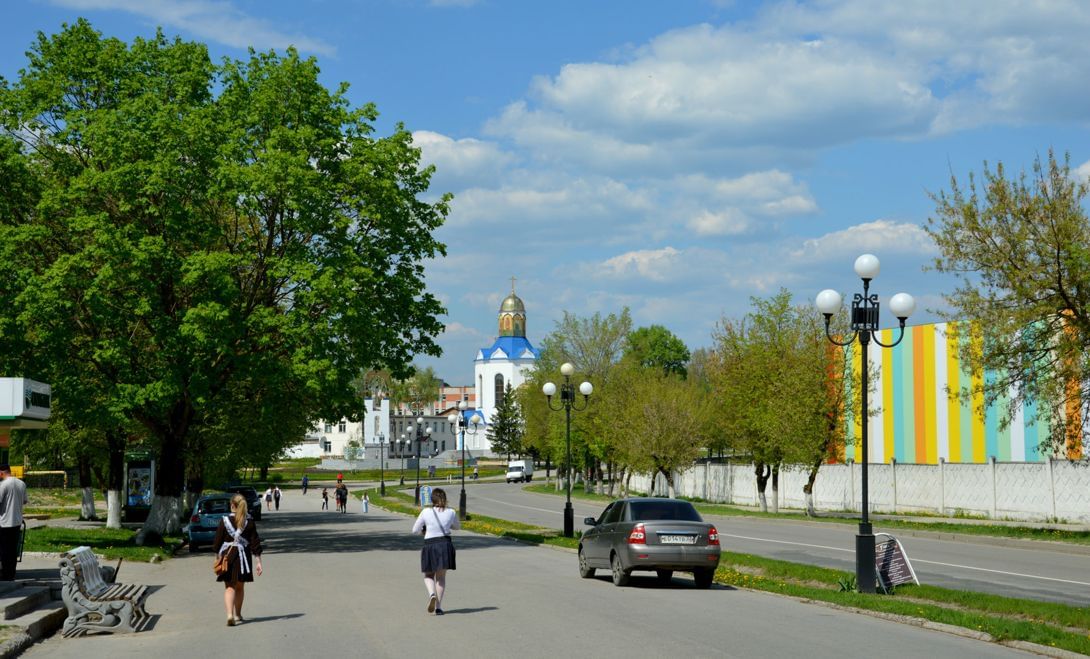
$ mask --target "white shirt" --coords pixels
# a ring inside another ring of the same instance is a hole
[[[26,491],[26,486],[23,481],[13,476],[7,476],[0,484],[0,527],[7,528],[19,527],[23,521],[23,506],[28,503]]]
[[[460,529],[460,523],[456,511],[449,508],[440,509],[432,507],[424,507],[413,524],[412,533],[417,534],[426,527],[425,539],[438,538],[449,534],[452,529]]]

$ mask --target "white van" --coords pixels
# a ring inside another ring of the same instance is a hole
[[[505,478],[507,483],[516,482],[531,482],[533,474],[533,461],[529,459],[525,460],[518,460],[509,462]]]

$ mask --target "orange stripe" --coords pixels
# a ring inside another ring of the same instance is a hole
[[[925,381],[923,326],[912,327],[913,355],[913,370],[912,379],[914,390],[913,410],[915,422],[915,463],[922,464],[927,462],[926,441],[926,411],[924,385]]]

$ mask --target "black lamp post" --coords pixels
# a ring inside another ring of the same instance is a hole
[[[400,436],[399,446],[400,468],[400,473],[399,486],[404,487],[404,457],[406,438],[405,434],[403,432]]]
[[[432,429],[423,427],[424,422],[424,418],[421,416],[416,418],[416,425],[415,429],[412,425],[407,426],[407,430],[410,434],[415,431],[417,448],[416,455],[417,466],[416,467],[416,480],[414,498],[416,505],[420,505],[420,470],[422,454],[422,442],[425,436],[430,436]]]
[[[385,492],[384,471],[384,463],[383,452],[385,437],[381,432],[378,436],[380,447],[380,496],[385,497],[386,491]]]
[[[817,297],[816,305],[824,317],[827,337],[835,345],[848,346],[858,338],[861,358],[861,500],[862,514],[856,538],[856,580],[859,593],[876,593],[876,545],[869,517],[868,488],[868,410],[868,350],[871,339],[879,346],[893,348],[903,339],[906,320],[915,309],[915,300],[907,293],[899,293],[890,298],[890,309],[899,320],[900,333],[896,340],[889,344],[882,343],[875,334],[878,330],[879,306],[878,295],[869,292],[869,282],[879,274],[880,264],[875,255],[865,254],[857,258],[853,267],[863,282],[863,293],[853,295],[850,326],[852,333],[846,340],[839,340],[830,334],[830,322],[833,314],[839,311],[842,305],[842,298],[837,291],[830,289],[823,290]]]
[[[564,512],[564,524],[563,533],[564,537],[574,537],[574,520],[571,502],[571,444],[570,437],[571,415],[572,410],[580,411],[585,409],[589,403],[589,397],[593,391],[593,386],[588,382],[584,382],[579,385],[579,391],[583,396],[583,403],[581,407],[576,405],[575,396],[575,388],[569,377],[574,373],[574,365],[565,362],[560,369],[565,381],[560,386],[561,398],[560,407],[553,407],[551,401],[558,388],[553,382],[547,382],[543,387],[543,392],[547,397],[549,407],[554,411],[564,410],[566,417],[566,461],[567,473],[566,502]]]
[[[466,465],[465,448],[466,422],[464,413],[468,406],[465,401],[460,401],[457,407],[459,411],[448,416],[448,420],[456,434],[460,434],[461,452],[461,489],[459,501],[459,520],[465,520],[467,515],[467,499],[465,487],[465,469]],[[476,435],[483,420],[479,413],[475,413],[469,421],[472,426],[471,435]]]

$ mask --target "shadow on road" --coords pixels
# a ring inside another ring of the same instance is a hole
[[[480,612],[498,610],[498,607],[490,606],[486,606],[484,607],[454,609],[443,609],[444,615],[467,614],[479,613]]]
[[[638,573],[632,573],[628,587],[652,589],[696,589],[694,581],[684,578],[673,578],[668,581],[661,581],[654,574],[642,575]],[[738,589],[732,586],[713,583],[708,590],[716,590],[733,591]],[[607,570],[607,575],[597,575],[590,580],[613,585]]]

